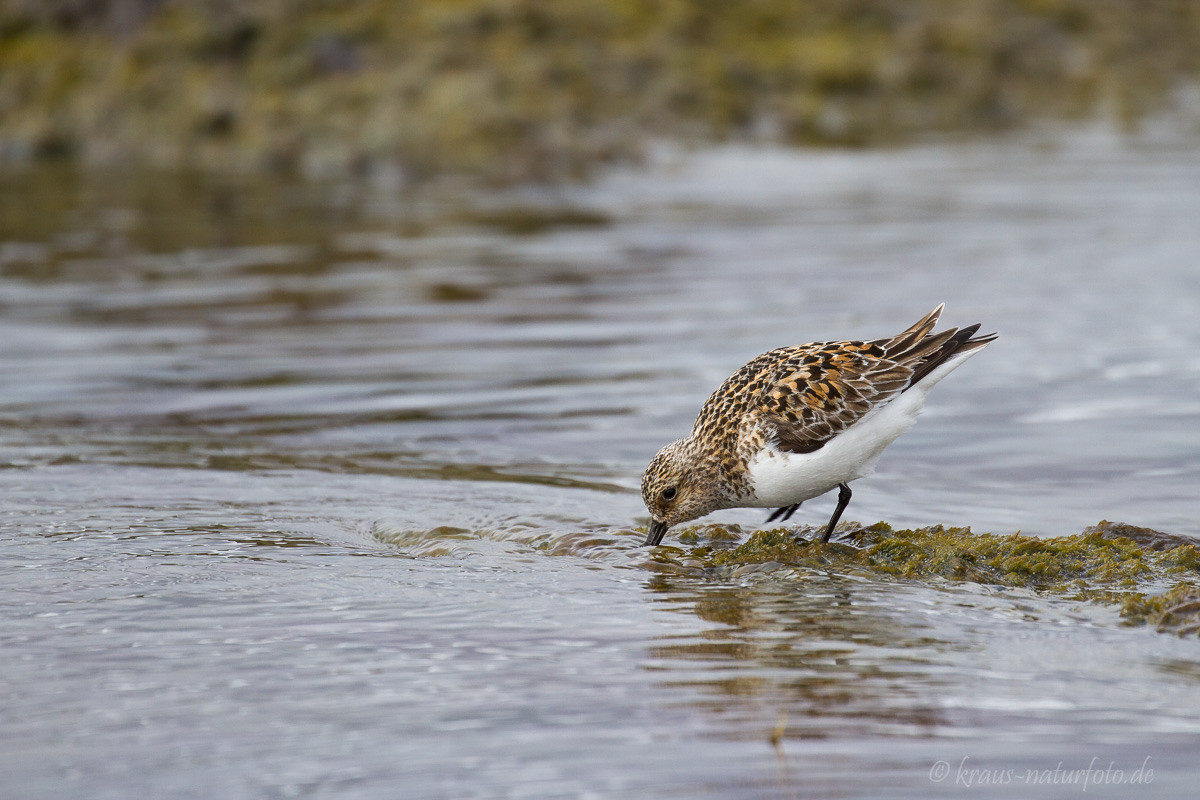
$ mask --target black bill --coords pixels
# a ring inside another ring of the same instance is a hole
[[[659,545],[669,526],[664,522],[660,522],[656,520],[652,520],[648,529],[648,534],[643,546],[655,546]]]

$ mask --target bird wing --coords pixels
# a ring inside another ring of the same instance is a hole
[[[757,405],[780,450],[797,453],[812,453],[837,434],[925,377],[936,367],[955,355],[985,346],[995,338],[994,334],[972,338],[980,325],[933,333],[943,307],[938,307],[897,336],[877,340],[819,343],[773,350],[770,369]]]
[[[896,396],[910,384],[915,371],[907,364],[889,357],[881,341],[820,343],[775,350],[779,358],[759,400],[761,417],[780,449],[791,453],[808,453],[816,451],[830,439],[856,422],[872,410]]]

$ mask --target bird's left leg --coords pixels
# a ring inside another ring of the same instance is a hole
[[[792,505],[779,508],[774,511],[767,519],[764,524],[772,522],[777,520],[784,521],[788,520],[799,508],[802,503],[797,503]]]

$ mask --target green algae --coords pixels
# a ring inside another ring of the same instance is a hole
[[[496,181],[573,179],[606,161],[635,157],[650,137],[710,141],[734,138],[848,146],[891,144],[922,134],[1006,130],[1040,119],[1078,119],[1104,112],[1127,126],[1167,102],[1173,87],[1195,81],[1200,69],[1200,8],[1194,3],[1140,3],[1133,0],[1008,0],[979,4],[934,0],[774,0],[729,5],[697,0],[623,0],[616,2],[509,0],[381,0],[230,3],[224,0],[185,3],[45,0],[0,5],[0,157],[127,163],[237,171],[252,168],[353,173],[377,163],[397,164],[415,180],[454,172]]]
[[[1153,596],[1133,593],[1121,600],[1121,614],[1130,624],[1148,624],[1163,632],[1171,632],[1183,636],[1196,636],[1200,631],[1200,588],[1193,584],[1179,583],[1167,592]]]
[[[900,531],[883,522],[867,527],[848,523],[840,526],[834,542],[818,542],[819,528],[759,530],[739,544],[741,530],[736,526],[703,525],[684,528],[676,537],[682,547],[662,547],[655,553],[659,562],[704,574],[736,578],[755,572],[774,572],[785,568],[836,572],[867,577],[929,582],[965,581],[1063,596],[1067,599],[1120,604],[1122,616],[1129,624],[1150,624],[1160,630],[1193,636],[1200,631],[1200,550],[1194,540],[1142,528],[1104,521],[1076,535],[1049,538],[972,532],[970,528],[938,526]]]

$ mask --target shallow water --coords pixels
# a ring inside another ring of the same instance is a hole
[[[878,474],[857,484],[848,519],[1062,536],[1106,518],[1194,536],[1200,462],[1200,145],[1170,141],[1130,143],[1091,133],[1049,144],[1011,143],[855,153],[794,153],[736,148],[656,155],[648,169],[617,172],[587,188],[440,199],[380,179],[349,187],[166,177],[87,179],[54,170],[0,174],[0,572],[0,794],[4,797],[928,797],[980,792],[1029,796],[1183,796],[1200,776],[1200,650],[1195,642],[1122,625],[1116,609],[1001,587],[849,576],[830,571],[752,572],[722,579],[680,573],[641,547],[638,473],[658,446],[685,433],[706,393],[749,357],[783,343],[892,334],[944,300],[948,324],[982,323],[1002,338],[936,389],[922,421],[884,455]],[[821,523],[833,504],[829,497],[807,503],[794,522]],[[752,530],[764,513],[732,510],[712,517]]]

